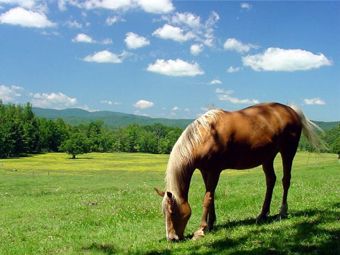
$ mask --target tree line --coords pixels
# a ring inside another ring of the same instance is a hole
[[[103,122],[97,121],[73,126],[66,123],[61,119],[51,120],[37,117],[32,111],[32,107],[29,103],[25,105],[3,104],[0,100],[0,158],[16,157],[34,153],[49,152],[68,152],[74,159],[78,154],[90,152],[140,152],[160,154],[166,154],[170,153],[173,146],[183,130],[179,128],[166,126],[159,124],[144,126],[133,124],[125,127],[112,129],[108,127],[104,126]],[[340,124],[338,126],[326,132],[323,137],[329,148],[329,152],[340,154]],[[298,148],[302,150],[312,151],[313,149],[303,137]]]
[[[46,152],[67,152],[74,157],[78,154],[90,152],[142,152],[160,154],[165,154],[170,153],[173,145],[181,134],[182,129],[174,127],[169,127],[159,124],[144,126],[134,124],[126,127],[112,129],[104,126],[103,122],[97,121],[73,126],[66,123],[61,119],[51,120],[37,117],[32,111],[32,107],[29,103],[25,105],[3,104],[0,100],[0,158],[16,157],[28,154]]]

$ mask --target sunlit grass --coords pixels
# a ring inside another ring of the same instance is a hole
[[[0,169],[11,170],[34,171],[87,171],[110,170],[114,171],[118,170],[123,171],[165,171],[166,164],[168,159],[168,155],[135,153],[93,153],[78,155],[76,159],[71,159],[70,155],[63,153],[48,153],[46,154],[39,154],[21,158],[0,160]]]
[[[160,208],[161,198],[155,194],[153,187],[163,188],[164,184],[164,174],[168,155],[112,153],[100,154],[94,153],[82,155],[74,161],[67,154],[51,153],[16,159],[0,160],[0,254],[340,254],[340,166],[334,154],[323,154],[299,153],[295,159],[289,198],[289,219],[278,221],[272,216],[267,223],[259,225],[255,224],[255,216],[259,213],[263,200],[265,189],[264,177],[261,169],[242,171],[225,171],[221,177],[217,190],[216,199],[217,225],[216,229],[197,242],[189,240],[178,243],[168,243],[165,239],[165,228]],[[189,197],[193,213],[186,230],[187,237],[198,228],[201,215],[201,209],[204,187],[201,176],[197,173],[193,176]],[[282,168],[278,157],[276,164],[278,181],[273,194],[272,215],[277,214],[280,206],[282,191],[281,182]]]

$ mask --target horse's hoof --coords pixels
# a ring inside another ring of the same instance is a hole
[[[256,219],[256,224],[260,224],[266,221],[267,219],[267,215],[260,214]]]
[[[204,235],[204,230],[202,229],[198,229],[200,230],[197,230],[194,234],[192,238],[192,240],[197,240],[203,238],[205,234]]]
[[[279,213],[279,217],[280,221],[281,219],[285,219],[288,218],[288,206],[286,205],[282,205]]]
[[[279,220],[287,219],[288,217],[288,213],[279,213],[278,217],[278,221]]]

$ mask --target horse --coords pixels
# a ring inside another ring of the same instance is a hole
[[[203,201],[203,211],[199,229],[194,233],[193,240],[204,236],[206,232],[212,230],[216,217],[214,199],[215,189],[218,183],[220,173],[225,169],[234,169],[239,170],[252,168],[262,165],[266,183],[266,192],[261,212],[257,217],[257,221],[262,221],[269,217],[272,194],[276,179],[273,163],[276,156],[279,152],[282,158],[283,172],[282,184],[283,188],[283,194],[279,217],[284,218],[288,216],[288,206],[287,199],[291,176],[292,163],[296,152],[302,131],[310,143],[316,148],[322,147],[322,142],[317,132],[320,128],[306,117],[302,111],[296,106],[289,106],[278,103],[264,103],[248,107],[242,110],[230,112],[219,109],[210,110],[187,126],[176,142],[170,154],[167,166],[165,179],[166,187],[164,192],[155,188],[156,192],[163,197],[162,208],[165,220],[166,232],[166,238],[171,241],[182,240],[184,236],[184,231],[191,214],[191,210],[188,200],[188,195],[191,178],[196,169],[200,169],[206,189]]]

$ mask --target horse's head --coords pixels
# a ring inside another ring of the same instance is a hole
[[[184,238],[184,231],[188,221],[191,215],[191,209],[188,202],[178,203],[174,195],[170,192],[162,192],[157,189],[155,189],[158,194],[163,197],[162,208],[165,220],[166,232],[166,238],[170,241],[176,241],[180,240]]]

